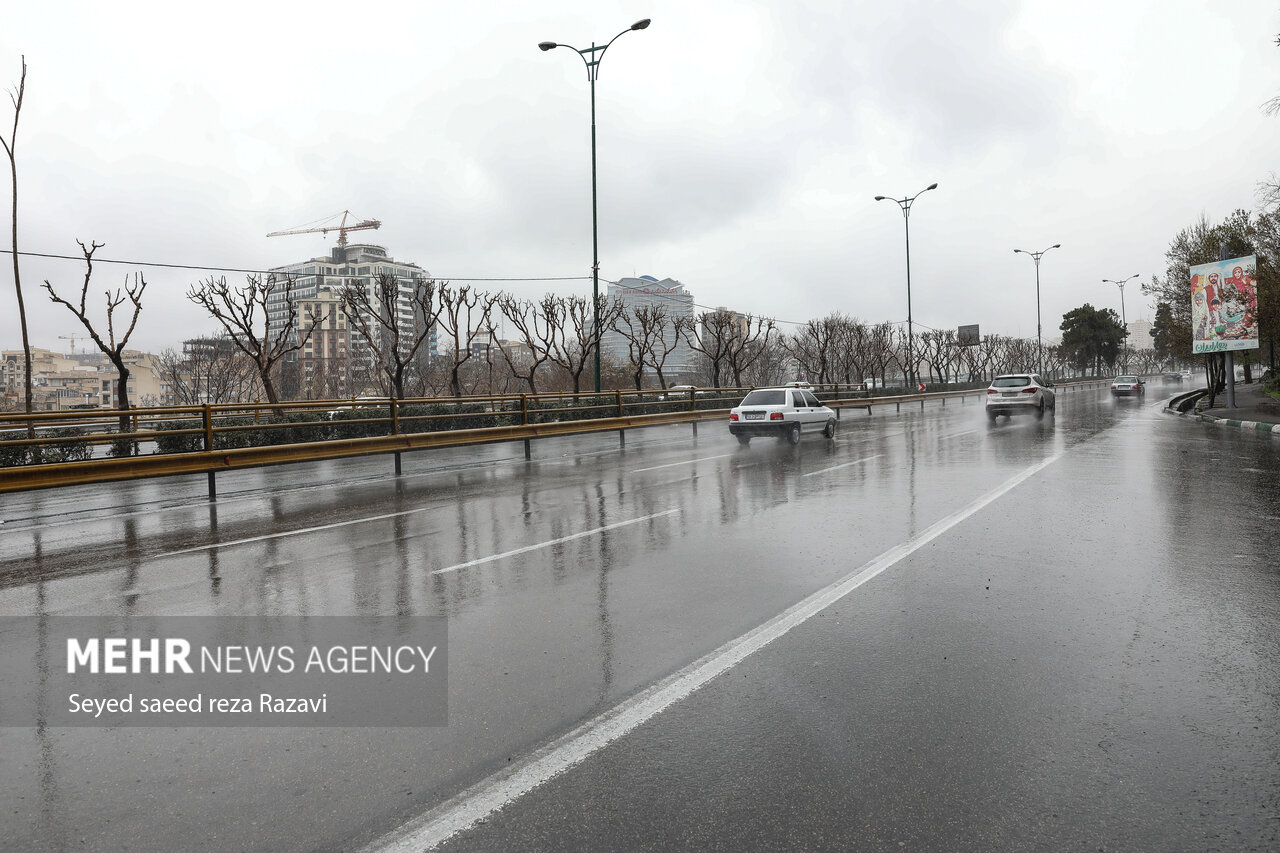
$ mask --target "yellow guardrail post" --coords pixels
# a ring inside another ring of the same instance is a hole
[[[202,407],[202,425],[204,433],[204,450],[211,453],[214,448],[214,441],[211,408],[206,402]],[[208,497],[211,502],[216,501],[216,490],[215,473],[210,469],[207,473]]]
[[[621,391],[620,389],[615,389],[616,401],[616,416],[620,419],[624,417],[624,410]],[[625,429],[621,427],[618,431],[620,448],[625,449]],[[641,411],[644,411],[642,406]]]
[[[528,400],[528,394],[521,394],[520,402],[521,404],[521,425],[526,427],[529,423]],[[526,461],[531,460],[531,441],[527,436],[524,440],[524,453]]]
[[[390,403],[391,435],[400,435],[399,418],[399,400],[392,396]],[[394,452],[394,472],[396,477],[402,476],[402,455],[400,451]]]

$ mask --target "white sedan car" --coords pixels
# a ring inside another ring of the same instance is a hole
[[[730,414],[729,429],[731,434],[737,437],[740,444],[747,445],[754,436],[770,436],[784,439],[796,445],[804,433],[821,433],[829,438],[835,438],[837,426],[835,412],[821,403],[808,389],[787,387],[752,390]]]
[[[1007,417],[1017,414],[1033,414],[1042,419],[1047,410],[1053,410],[1056,406],[1056,399],[1052,384],[1044,381],[1036,374],[1008,374],[995,377],[987,390],[986,403],[986,412],[989,419],[994,422],[1001,414]]]

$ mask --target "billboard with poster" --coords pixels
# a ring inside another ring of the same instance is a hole
[[[1253,349],[1259,348],[1257,316],[1256,255],[1231,259],[1190,267],[1192,338],[1193,354]]]

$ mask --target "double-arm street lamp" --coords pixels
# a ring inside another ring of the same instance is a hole
[[[1060,248],[1062,244],[1055,244],[1039,252],[1029,252],[1019,249],[1014,249],[1014,253],[1022,253],[1030,256],[1034,259],[1036,274],[1037,333],[1037,341],[1038,373],[1043,379],[1043,362],[1041,328],[1040,293],[1039,270],[1041,257],[1052,249]]]
[[[900,206],[904,215],[904,224],[906,228],[906,272],[907,276],[908,330],[907,380],[909,386],[914,386],[915,382],[914,370],[912,314],[911,303],[910,270],[909,225],[909,215],[911,207],[917,197],[925,192],[938,188],[936,181],[914,196],[902,199],[895,199],[885,196],[875,196],[875,201],[892,200]]]
[[[1131,280],[1138,277],[1141,274],[1134,274],[1122,280],[1113,280],[1103,279],[1104,284],[1111,283],[1119,286],[1122,306],[1122,323],[1125,332],[1125,336],[1122,340],[1122,372],[1127,373],[1127,320],[1125,319],[1124,296],[1124,288],[1126,283]]]
[[[591,160],[592,182],[593,280],[593,332],[595,339],[594,374],[594,388],[597,393],[601,390],[600,367],[600,341],[601,335],[599,311],[599,273],[597,207],[596,130],[594,85],[598,76],[599,66],[605,52],[617,38],[629,31],[646,29],[651,21],[647,18],[636,22],[602,46],[596,46],[593,42],[590,48],[578,49],[570,45],[548,41],[540,42],[538,46],[544,52],[562,46],[576,51],[582,58],[586,66],[591,94]]]

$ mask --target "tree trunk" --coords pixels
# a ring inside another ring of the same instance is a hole
[[[12,259],[14,278],[24,355],[24,390],[25,412],[30,415],[33,411],[33,391],[31,351],[23,295],[20,282],[18,234],[18,201],[16,159],[16,136],[17,114],[15,111],[15,123],[14,138],[10,150],[12,198]],[[28,439],[35,439],[35,422],[31,420],[27,423]],[[25,63],[23,74],[25,83]]]
[[[277,394],[272,380],[270,376],[270,366],[264,367],[259,364],[259,372],[264,392],[269,403],[274,404],[279,402]]]
[[[132,432],[130,418],[127,413],[130,407],[129,403],[127,382],[129,377],[129,371],[122,360],[112,360],[118,372],[117,389],[117,408],[120,412],[118,423],[119,432]]]

